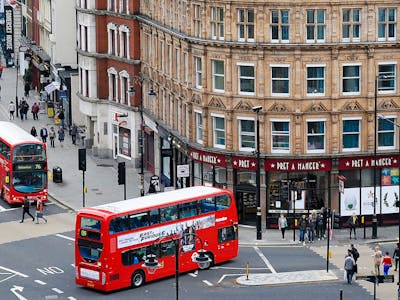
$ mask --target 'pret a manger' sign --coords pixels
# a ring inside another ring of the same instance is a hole
[[[222,155],[214,153],[207,152],[195,149],[191,148],[193,149],[190,149],[190,156],[193,160],[197,161],[211,165],[223,167],[227,166],[226,165],[226,159],[224,155]]]
[[[267,159],[265,165],[265,171],[290,172],[306,172],[327,171],[331,170],[331,160],[327,159],[293,160]]]
[[[381,168],[394,168],[400,166],[400,156],[377,156],[375,161],[374,157],[359,157],[347,158],[343,158],[339,160],[339,169],[342,170],[356,169],[373,168],[376,164],[376,167]]]

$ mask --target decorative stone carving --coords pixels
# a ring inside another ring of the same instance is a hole
[[[202,102],[201,97],[199,94],[193,94],[191,100],[191,102],[196,104],[201,105]]]
[[[281,112],[288,111],[287,107],[284,105],[280,103],[276,103],[276,101],[270,108],[268,111],[273,112]]]
[[[385,110],[390,110],[399,108],[397,104],[392,100],[390,99],[391,100],[384,101],[381,103],[380,108],[384,109]]]
[[[250,111],[252,110],[252,105],[251,107],[250,103],[244,101],[240,101],[234,108],[235,110]]]
[[[321,103],[313,104],[311,105],[309,109],[309,111],[316,112],[327,111],[326,107],[320,102]]]
[[[225,109],[226,107],[223,103],[223,101],[218,97],[213,96],[210,101],[209,104],[210,107],[213,107]]]
[[[343,110],[346,111],[362,111],[364,110],[360,104],[356,101],[349,101],[351,102],[346,102],[344,106],[343,105]]]

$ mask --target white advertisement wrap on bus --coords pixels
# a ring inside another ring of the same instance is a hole
[[[361,215],[372,215],[374,212],[373,200],[374,191],[374,187],[361,187],[361,202],[360,199],[360,188],[345,188],[344,192],[341,196],[341,210],[340,212],[341,216],[350,216],[354,213],[359,214],[360,212],[360,204],[361,206]],[[399,196],[399,186],[392,185],[390,186],[376,187],[376,214],[389,214],[398,213],[399,209],[395,205],[396,202]],[[382,206],[382,212],[380,211]]]

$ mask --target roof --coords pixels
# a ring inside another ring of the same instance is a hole
[[[188,199],[209,194],[216,193],[226,192],[227,191],[218,188],[205,186],[196,186],[187,188],[175,190],[167,192],[152,194],[145,196],[126,200],[100,205],[92,208],[97,209],[112,213],[122,213],[132,211],[139,211],[153,207],[164,206],[175,202],[179,199],[181,200]]]
[[[0,121],[0,138],[4,139],[5,140],[11,145],[15,145],[23,143],[37,143],[41,144],[41,142],[36,138],[20,127],[12,122]]]

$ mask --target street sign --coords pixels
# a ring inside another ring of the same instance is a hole
[[[373,283],[377,282],[378,283],[393,283],[394,281],[394,275],[377,275],[379,276],[371,275],[359,275],[361,276],[356,276],[356,280],[365,280]]]

